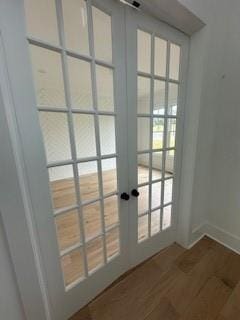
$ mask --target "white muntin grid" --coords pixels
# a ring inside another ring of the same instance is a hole
[[[173,175],[166,175],[166,153],[170,151],[174,151],[174,158],[176,151],[175,144],[172,148],[167,146],[168,132],[168,119],[174,119],[177,124],[178,116],[178,107],[176,116],[168,114],[169,98],[169,83],[180,85],[180,80],[169,79],[170,59],[170,47],[172,42],[160,36],[154,32],[150,32],[139,27],[138,30],[148,33],[151,37],[151,54],[150,73],[139,71],[137,71],[137,77],[142,77],[150,79],[150,113],[138,113],[138,118],[145,118],[150,119],[149,149],[137,151],[137,155],[149,155],[148,176],[148,181],[143,183],[138,183],[138,187],[148,186],[149,189],[148,194],[148,210],[142,212],[138,212],[138,219],[144,216],[148,216],[148,230],[147,237],[137,240],[140,242],[146,240],[150,237],[155,235],[163,230],[163,212],[164,208],[173,204],[173,200],[164,204],[165,181],[172,179],[172,195],[174,191],[175,184],[174,173],[175,168],[173,168]],[[167,44],[166,49],[166,72],[165,77],[156,75],[154,70],[155,54],[155,39],[156,37],[166,41]],[[154,81],[156,80],[164,81],[165,85],[164,104],[164,114],[160,115],[154,113]],[[164,123],[163,140],[163,146],[159,149],[153,149],[152,145],[153,141],[153,118],[158,118],[163,119]],[[162,173],[161,178],[152,180],[153,158],[153,154],[158,152],[162,152]],[[152,208],[152,184],[161,182],[161,202],[159,206]],[[151,214],[157,210],[160,210],[160,221],[159,232],[155,233],[151,236]],[[178,97],[177,98],[177,106],[178,104]],[[178,95],[179,97],[179,89],[178,91]]]
[[[119,252],[110,258],[107,257],[106,240],[106,235],[113,230],[119,228],[119,217],[117,223],[111,226],[106,229],[104,215],[104,200],[112,196],[118,195],[119,186],[119,182],[117,177],[117,190],[108,194],[104,194],[103,189],[102,166],[102,160],[107,159],[116,159],[116,173],[118,178],[118,153],[105,155],[101,155],[99,120],[99,115],[109,116],[113,117],[115,125],[115,143],[117,151],[116,126],[116,109],[115,89],[114,64],[100,60],[95,57],[94,42],[93,34],[92,1],[86,1],[87,11],[89,50],[89,56],[67,49],[65,40],[63,10],[61,0],[55,0],[57,18],[58,32],[60,44],[56,45],[31,37],[27,37],[29,44],[38,47],[57,52],[61,55],[63,80],[66,103],[66,108],[57,108],[53,106],[44,107],[38,106],[39,112],[53,112],[66,114],[68,123],[71,154],[72,158],[68,160],[51,162],[46,164],[48,169],[66,165],[71,165],[73,169],[73,176],[76,193],[77,204],[72,206],[53,210],[54,216],[62,215],[74,209],[78,211],[78,215],[80,235],[80,242],[72,246],[60,251],[59,255],[60,259],[66,255],[76,250],[80,250],[83,256],[84,276],[76,280],[70,284],[66,285],[66,290],[70,289],[84,279],[90,276],[94,272],[105,265],[120,253],[121,249],[121,240],[119,239]],[[82,110],[73,108],[71,99],[67,57],[69,56],[89,62],[91,67],[91,77],[93,104],[93,110]],[[95,141],[96,145],[96,156],[82,158],[78,158],[77,154],[73,118],[74,114],[85,114],[94,116]],[[98,103],[96,73],[96,66],[101,66],[109,68],[113,71],[114,108],[114,112],[104,111],[98,111]],[[81,198],[81,193],[79,179],[78,164],[84,162],[97,161],[98,177],[99,197],[93,200],[83,202]],[[86,241],[85,236],[83,210],[83,206],[87,205],[100,202],[101,229],[100,233]],[[87,245],[97,239],[102,239],[103,257],[103,264],[90,272],[87,259]],[[100,8],[104,13],[109,14]],[[118,209],[119,207],[119,198],[118,201]]]

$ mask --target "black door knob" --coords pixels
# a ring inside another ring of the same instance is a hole
[[[131,195],[135,197],[138,197],[139,196],[139,192],[135,189],[134,188],[131,192]]]
[[[129,201],[130,196],[126,193],[125,192],[121,194],[120,198],[127,201],[128,199]]]

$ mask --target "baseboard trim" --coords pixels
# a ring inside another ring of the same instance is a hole
[[[188,249],[192,247],[205,236],[207,236],[233,251],[237,253],[238,254],[240,254],[240,237],[233,235],[226,231],[206,221],[206,222],[201,225],[193,230],[189,244]]]

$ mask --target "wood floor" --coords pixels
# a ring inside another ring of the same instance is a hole
[[[83,216],[83,225],[87,247],[87,260],[89,272],[103,265],[103,257],[102,228],[100,201],[95,202],[84,206],[82,210]],[[81,236],[80,231],[78,214],[77,210],[74,209],[55,217],[55,219],[59,248],[61,252],[79,244]],[[118,200],[116,195],[104,198],[104,217],[105,225],[107,258],[109,259],[119,252],[119,231],[118,227],[119,223]],[[54,180],[51,184],[53,203],[56,210],[76,204],[76,198],[73,178]],[[84,276],[83,261],[83,256],[79,250],[74,250],[62,257],[61,261],[66,285],[68,285]],[[88,201],[99,199],[98,174],[86,174],[80,176],[80,190],[82,201]],[[117,187],[115,170],[106,170],[103,175],[103,180],[104,194],[108,194],[116,191]],[[139,213],[147,212],[148,208],[148,186],[139,189],[140,194],[138,201]],[[160,205],[161,183],[154,183],[152,189],[152,206],[156,207]],[[152,215],[151,224],[151,233],[153,235],[160,231],[160,214]],[[139,239],[145,239],[148,228],[148,221],[145,219],[139,219]],[[138,166],[138,173],[139,181],[146,182],[149,175],[148,167]],[[165,183],[165,194],[170,200],[172,191],[172,183]],[[161,178],[161,171],[153,169],[152,175],[154,180]],[[171,216],[167,216],[163,222],[170,226]],[[169,182],[173,180],[167,180]]]
[[[240,320],[240,256],[212,240],[205,237],[189,250],[185,250],[177,244],[172,245],[147,261],[125,276],[118,280],[115,284],[105,291],[87,306],[71,318],[71,320]]]

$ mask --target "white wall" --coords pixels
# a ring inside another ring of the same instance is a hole
[[[223,52],[221,48],[222,38],[224,35],[224,30],[220,31],[223,27],[221,23],[224,11],[219,2],[220,1],[210,0],[206,1],[184,0],[195,13],[206,22],[206,26],[199,32],[193,36],[191,40],[190,63],[189,85],[188,89],[191,96],[192,109],[199,108],[198,127],[198,136],[196,150],[195,174],[192,198],[192,228],[194,229],[203,223],[209,210],[209,205],[208,196],[211,191],[211,180],[212,174],[211,170],[212,152],[214,140],[215,120],[215,113],[216,99],[218,90],[219,66]]]
[[[200,107],[198,134],[192,206],[192,229],[196,228],[206,221],[215,228],[222,231],[217,235],[223,239],[222,234],[229,234],[235,238],[240,237],[240,154],[239,148],[240,144],[240,127],[239,123],[240,115],[240,91],[238,86],[240,70],[240,43],[239,39],[240,25],[240,2],[236,0],[207,0],[203,1],[195,0],[179,0],[207,23],[206,27],[192,37],[191,42],[190,64],[194,65],[190,70],[190,79],[189,89],[192,103]],[[230,245],[226,236],[224,242]],[[201,87],[201,93],[197,88]]]
[[[225,19],[222,23],[225,27],[225,36],[222,43],[223,56],[218,68],[222,71],[219,77],[219,89],[216,104],[216,124],[212,166],[212,179],[213,179],[210,210],[208,218],[209,222],[214,225],[235,236],[240,237],[240,93],[239,86],[240,64],[240,41],[239,37],[240,27],[240,2],[236,0],[230,0],[225,7]]]
[[[207,203],[205,199],[206,195],[206,184],[202,182],[209,177],[207,156],[209,152],[213,134],[209,133],[207,139],[203,138],[205,133],[201,125],[203,121],[201,120],[205,115],[203,108],[204,104],[202,103],[204,78],[207,71],[208,55],[211,25],[210,27],[212,11],[206,7],[207,1],[183,0],[180,1],[208,24],[205,27],[191,37],[190,42],[189,63],[188,82],[186,100],[185,125],[184,140],[186,141],[183,150],[183,157],[181,182],[183,187],[180,191],[180,205],[179,209],[180,213],[179,225],[179,229],[182,234],[186,234],[184,239],[181,235],[179,240],[182,245],[188,246],[191,230],[200,225],[205,220],[205,216]],[[202,144],[202,140],[205,143],[204,148],[207,152],[201,155]],[[212,128],[212,126],[207,126],[206,132]],[[211,3],[216,2],[212,0]],[[202,156],[199,158],[199,154]]]
[[[25,318],[22,307],[17,287],[16,282],[15,275],[13,270],[6,239],[2,223],[1,216],[0,212],[0,314],[1,319],[8,320],[24,320]]]

